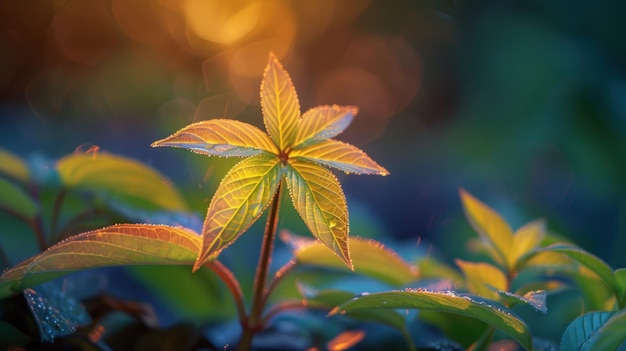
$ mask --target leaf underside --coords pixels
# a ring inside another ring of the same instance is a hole
[[[5,297],[27,288],[75,271],[79,270],[109,266],[126,265],[141,265],[172,264],[191,265],[194,261],[201,246],[201,239],[198,234],[185,228],[143,224],[120,224],[88,232],[74,236],[51,247],[42,253],[23,262],[4,272],[0,278],[0,297]]]
[[[336,168],[347,173],[378,175],[384,176],[389,174],[387,170],[379,165],[373,160],[363,151],[349,144],[334,140],[328,139],[300,149],[294,150],[290,156],[294,158],[303,159],[318,163],[326,166]]]
[[[278,150],[268,135],[258,128],[247,123],[235,120],[223,119],[215,119],[195,123],[187,126],[168,137],[153,143],[152,147],[172,147],[185,148],[198,153],[214,156],[231,157],[242,157],[255,155],[264,151],[277,154]]]
[[[264,153],[245,159],[234,166],[223,179],[218,187],[208,208],[202,232],[203,240],[202,248],[194,266],[194,271],[211,257],[216,257],[221,250],[233,242],[259,218],[273,197],[281,180],[281,164],[277,157]]]
[[[333,105],[331,106],[320,106],[310,109],[304,113],[298,123],[294,146],[295,150],[336,136],[343,132],[351,122],[359,110],[353,106],[343,106]]]
[[[289,163],[285,175],[286,181],[293,204],[313,235],[340,257],[349,268],[353,269],[348,246],[348,236],[349,232],[347,207],[344,194],[336,178],[330,171],[323,167],[313,163],[292,159]]]

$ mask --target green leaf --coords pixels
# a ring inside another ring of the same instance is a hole
[[[358,113],[358,108],[354,106],[343,106],[334,105],[330,106],[318,106],[309,110],[303,114],[298,124],[296,138],[294,145],[295,149],[310,145],[317,142],[332,138],[344,131],[351,122],[353,118]]]
[[[553,252],[564,254],[589,269],[600,277],[600,279],[606,283],[609,288],[614,289],[616,285],[612,268],[598,257],[576,246],[565,244],[553,244],[538,251]]]
[[[187,207],[180,195],[167,179],[147,165],[131,159],[102,152],[95,154],[73,154],[60,159],[57,166],[62,182],[65,187],[105,194],[116,199],[122,199],[131,198],[145,201],[161,209],[172,210],[186,210]]]
[[[295,208],[313,235],[340,257],[349,268],[353,269],[348,243],[349,236],[347,204],[342,189],[334,175],[328,170],[321,166],[308,162],[291,159],[285,175],[286,182]]]
[[[432,257],[428,256],[418,260],[417,265],[419,272],[420,276],[424,279],[434,278],[437,279],[447,279],[453,282],[457,282],[463,280],[463,278],[459,272],[453,267],[444,263],[439,261]]]
[[[268,135],[256,127],[247,123],[234,120],[222,119],[216,119],[200,122],[189,125],[168,137],[155,142],[150,146],[157,147],[165,146],[172,147],[186,148],[201,154],[229,157],[233,156],[238,157],[255,155],[263,151],[278,154],[276,146],[268,136]]]
[[[281,163],[277,157],[264,153],[245,159],[233,167],[222,180],[215,193],[209,205],[202,232],[203,240],[202,249],[194,266],[194,271],[211,257],[216,257],[221,250],[233,242],[259,218],[274,196],[281,180]]]
[[[374,161],[363,151],[349,144],[334,140],[325,140],[303,148],[294,150],[290,155],[291,158],[303,159],[321,164],[327,166],[336,168],[347,173],[364,174],[380,175],[384,176],[390,174],[387,170],[379,165]]]
[[[508,280],[505,274],[498,268],[490,264],[482,262],[475,263],[456,259],[455,262],[464,274],[466,279],[466,283],[471,293],[496,300],[498,297],[496,290],[507,291],[508,289]]]
[[[393,291],[377,293],[357,297],[340,305],[331,312],[332,314],[341,313],[350,313],[354,311],[374,309],[419,309],[453,313],[471,317],[484,322],[506,333],[512,337],[528,350],[532,349],[531,335],[527,325],[510,311],[503,307],[468,296],[449,291],[438,292],[421,289],[408,289],[404,291]]]
[[[616,270],[615,269],[614,276],[615,282],[617,290],[618,296],[618,301],[622,304],[618,307],[622,308],[626,307],[622,305],[626,302],[626,268],[621,268]]]
[[[509,267],[518,267],[518,260],[524,255],[537,247],[546,236],[546,231],[545,220],[540,219],[529,223],[519,228],[515,233],[511,250],[507,258]]]
[[[601,350],[598,348],[594,348],[593,345],[594,336],[600,333],[600,330],[614,313],[615,312],[591,312],[578,317],[568,326],[562,336],[561,343],[561,350],[566,351]],[[623,328],[621,334],[626,336],[623,332]],[[615,347],[610,349],[616,349]]]
[[[506,221],[495,211],[471,195],[462,188],[459,191],[466,217],[483,241],[487,242],[491,246],[493,259],[499,264],[508,269],[506,257],[509,255],[514,238],[512,230]]]
[[[405,286],[419,278],[419,272],[415,266],[409,264],[393,251],[387,248],[381,243],[375,240],[352,237],[350,241],[350,250],[355,272],[368,276],[395,286]],[[280,235],[281,239],[290,245],[294,250],[293,254],[299,264],[343,270],[348,269],[342,260],[319,241],[301,237],[292,234],[285,230]]]
[[[176,264],[189,265],[193,263],[196,258],[201,246],[201,238],[197,233],[184,228],[142,224],[120,224],[76,235],[51,247],[41,254],[27,260],[4,272],[0,278],[0,297],[5,297],[27,288],[75,271],[92,268],[121,265]]]
[[[21,187],[3,178],[0,178],[0,202],[0,210],[4,209],[11,213],[29,220],[33,219],[37,214],[39,212],[37,204],[29,197]]]
[[[10,177],[25,183],[29,180],[29,171],[27,165],[17,156],[1,148],[0,149],[0,174],[4,174]]]
[[[285,151],[288,146],[292,146],[295,140],[295,133],[298,121],[300,117],[300,107],[297,94],[290,77],[277,58],[273,53],[270,53],[267,67],[264,72],[261,87],[261,101],[264,123],[272,139],[281,151]]]
[[[582,350],[617,350],[622,345],[626,344],[626,333],[623,331],[626,330],[626,310],[620,310],[609,317],[595,333],[592,334],[584,345]]]

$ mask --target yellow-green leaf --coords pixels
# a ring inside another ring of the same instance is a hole
[[[124,157],[101,152],[96,154],[73,154],[60,159],[57,166],[62,182],[65,187],[96,192],[101,192],[109,196],[117,198],[130,198],[145,201],[160,209],[173,210],[186,210],[187,206],[178,192],[169,181],[156,171],[143,163]]]
[[[510,252],[513,241],[513,233],[507,222],[495,211],[471,195],[462,188],[459,191],[463,206],[467,219],[482,239],[494,248],[494,255],[493,259],[502,266],[508,268],[506,257]]]
[[[340,257],[349,268],[353,269],[349,251],[348,240],[349,231],[348,226],[348,215],[346,201],[342,189],[334,175],[328,170],[321,166],[309,162],[291,159],[285,177],[292,201],[296,209],[313,235]]]
[[[214,257],[224,248],[233,242],[259,218],[275,194],[281,179],[281,168],[280,160],[275,156],[263,153],[243,160],[232,168],[223,179],[215,193],[208,209],[202,232],[203,240],[202,249],[194,266],[194,270],[199,268],[210,256]]]
[[[475,294],[495,300],[498,299],[497,290],[508,291],[508,281],[506,275],[498,268],[490,264],[483,262],[470,262],[457,259],[454,261],[464,274],[466,278],[466,283],[470,291]]]
[[[4,272],[0,278],[0,298],[16,293],[25,288],[36,285],[74,271],[92,268],[120,265],[177,264],[191,265],[194,261],[201,246],[201,237],[196,233],[186,228],[141,224],[120,224],[76,235],[53,246],[41,254],[31,258]]]
[[[0,149],[0,174],[5,174],[13,178],[22,182],[27,182],[29,178],[29,173],[28,168],[24,162],[17,156],[1,148]]]
[[[272,139],[282,152],[295,141],[295,134],[296,128],[300,115],[300,107],[296,91],[289,75],[274,54],[270,52],[268,63],[265,69],[261,85],[261,101],[264,123]]]
[[[352,145],[338,141],[329,139],[324,141],[319,142],[300,149],[294,150],[289,156],[293,158],[303,159],[339,169],[347,173],[382,175],[384,176],[389,174],[387,170],[379,165],[364,152]]]
[[[279,154],[275,145],[265,132],[254,126],[247,123],[234,120],[222,119],[214,119],[195,123],[187,126],[168,137],[153,143],[152,147],[160,147],[164,146],[173,147],[186,148],[201,154],[229,157],[233,157],[251,156],[264,151],[276,154]]]
[[[387,248],[381,243],[376,240],[354,237],[350,239],[350,250],[355,272],[365,275],[396,286],[405,286],[419,278],[419,269],[404,260],[395,252]],[[345,263],[335,254],[319,241],[296,236],[286,231],[281,231],[281,239],[289,244],[293,249],[293,254],[299,263],[307,265],[337,269],[346,269]]]
[[[536,248],[546,236],[546,228],[544,220],[540,219],[529,223],[519,228],[515,233],[510,253],[507,256],[509,267],[518,267],[518,261],[522,256]]]
[[[0,177],[0,210],[4,209],[19,216],[29,220],[34,218],[38,212],[38,206],[26,193],[21,187],[5,179]]]
[[[358,112],[358,108],[354,106],[340,106],[336,105],[328,106],[327,105],[313,108],[304,113],[298,124],[294,148],[299,148],[321,141],[332,138],[344,131]]]

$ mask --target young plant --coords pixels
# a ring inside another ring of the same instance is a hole
[[[349,124],[358,111],[354,106],[320,106],[309,110],[301,116],[298,97],[288,74],[274,55],[270,54],[261,85],[261,101],[264,123],[269,135],[254,126],[234,120],[219,119],[195,123],[162,140],[155,142],[153,146],[183,147],[202,154],[226,157],[247,157],[232,168],[221,182],[209,206],[200,236],[191,228],[144,224],[120,224],[77,235],[51,247],[41,254],[25,261],[6,271],[0,279],[0,293],[5,296],[70,272],[82,269],[114,265],[151,264],[193,264],[194,271],[203,266],[209,267],[224,281],[235,298],[243,331],[239,345],[240,350],[249,350],[254,334],[263,328],[266,321],[262,316],[271,289],[267,288],[267,279],[278,220],[282,183],[286,184],[294,206],[314,236],[325,246],[337,255],[348,268],[354,269],[349,248],[348,214],[345,196],[336,178],[326,167],[334,167],[347,173],[388,175],[387,171],[358,148],[331,138],[341,133]],[[257,220],[268,206],[270,207],[253,288],[250,313],[245,312],[243,297],[239,284],[230,270],[216,260],[220,252],[233,242]],[[275,282],[290,266],[289,265],[276,275]],[[377,250],[376,245],[366,244],[372,252]]]
[[[269,135],[254,126],[238,121],[222,119],[199,122],[186,127],[167,138],[155,142],[151,146],[166,146],[186,148],[201,154],[228,157],[247,157],[232,168],[224,177],[210,203],[202,230],[202,245],[194,266],[194,271],[210,260],[215,259],[220,251],[232,243],[256,221],[271,203],[253,289],[253,300],[250,314],[243,322],[244,332],[240,343],[247,348],[254,333],[258,329],[266,298],[265,288],[279,213],[281,183],[285,182],[294,206],[314,236],[340,257],[348,267],[353,268],[348,243],[348,215],[346,201],[340,185],[335,177],[326,167],[334,167],[347,173],[388,175],[387,171],[358,148],[331,138],[339,134],[349,125],[357,111],[356,106],[321,106],[310,109],[301,116],[299,101],[291,79],[274,54],[270,53],[261,85],[261,102],[264,124]]]

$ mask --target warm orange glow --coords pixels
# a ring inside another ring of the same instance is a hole
[[[187,21],[190,30],[199,37],[209,41],[221,44],[233,44],[237,42],[254,31],[263,13],[263,1],[234,1],[206,0],[185,0],[182,5]]]

